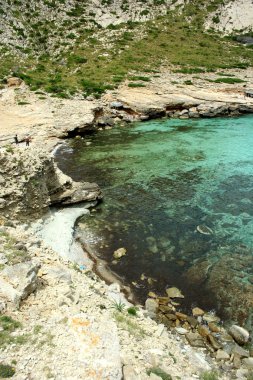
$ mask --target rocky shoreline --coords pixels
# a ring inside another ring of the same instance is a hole
[[[115,124],[161,117],[177,117],[181,118],[196,117],[235,116],[253,111],[253,101],[244,98],[243,93],[224,94],[216,93],[216,103],[211,99],[214,93],[205,94],[205,99],[197,99],[202,90],[194,98],[188,89],[158,94],[155,85],[149,89],[135,89],[131,91],[126,87],[121,88],[117,94],[106,94],[100,103],[92,99],[85,101],[60,101],[48,98],[46,102],[52,107],[52,118],[38,127],[38,113],[42,119],[43,113],[37,112],[37,116],[28,123],[30,108],[36,106],[36,96],[31,94],[22,83],[15,93],[12,87],[2,90],[0,111],[14,107],[14,114],[18,110],[16,94],[29,97],[32,105],[20,110],[25,124],[20,126],[20,134],[29,133],[34,137],[30,148],[12,146],[12,135],[17,129],[17,121],[4,115],[3,119],[8,122],[8,129],[2,131],[1,168],[1,210],[0,297],[1,301],[0,330],[4,337],[0,342],[1,365],[15,367],[13,379],[109,379],[142,380],[163,378],[159,371],[173,379],[179,378],[186,379],[202,378],[204,371],[217,371],[221,379],[247,379],[253,368],[252,350],[240,346],[249,342],[247,331],[241,334],[247,337],[244,342],[238,340],[230,331],[230,336],[215,320],[206,319],[207,314],[202,311],[200,315],[186,316],[176,309],[175,294],[162,297],[152,294],[146,304],[146,309],[130,306],[121,294],[120,286],[115,283],[109,286],[92,272],[61,258],[40,239],[34,237],[26,222],[42,217],[51,205],[59,204],[66,205],[83,201],[95,201],[101,198],[101,192],[97,185],[76,183],[59,171],[48,152],[58,143],[59,138],[72,137],[93,128],[104,129],[110,128]],[[9,321],[8,330],[3,322],[5,315]],[[160,322],[155,322],[158,310],[160,315]],[[134,316],[128,310],[135,309]],[[80,103],[85,107],[80,112]],[[188,343],[197,348],[193,350]],[[42,142],[45,148],[40,148]],[[234,327],[237,333],[239,327]]]

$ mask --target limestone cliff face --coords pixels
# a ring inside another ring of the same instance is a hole
[[[96,184],[86,183],[76,183],[69,177],[63,174],[57,167],[52,156],[41,149],[21,149],[18,147],[8,147],[0,151],[0,207],[1,215],[8,218],[12,218],[27,219],[41,216],[48,208],[51,204],[69,204],[78,203],[84,201],[93,201],[102,197],[100,189]]]
[[[222,32],[223,33],[228,34],[234,31],[252,31],[253,25],[253,4],[252,0],[235,0],[222,3],[220,7],[214,12],[210,14],[206,23],[206,27],[209,28],[211,27]]]

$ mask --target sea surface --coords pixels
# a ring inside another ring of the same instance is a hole
[[[124,283],[131,286],[138,301],[144,302],[150,290],[164,296],[166,287],[175,286],[181,289],[186,298],[182,302],[182,311],[197,305],[209,310],[214,309],[224,318],[245,319],[253,306],[247,294],[252,291],[253,277],[253,115],[238,118],[226,118],[183,120],[168,119],[144,122],[97,132],[80,139],[74,139],[57,151],[56,159],[61,169],[75,180],[97,182],[104,192],[104,200],[89,217],[80,220],[78,233],[84,234],[86,240],[99,257],[106,260],[111,270],[120,275]],[[122,247],[126,248],[126,255],[119,260],[113,259],[113,252]],[[242,310],[240,314],[234,300],[236,296]]]

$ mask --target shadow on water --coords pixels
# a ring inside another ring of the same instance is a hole
[[[226,303],[231,303],[220,290],[228,280],[224,277],[229,274],[230,287],[237,295],[239,301],[244,305],[243,294],[238,290],[243,281],[247,286],[246,293],[253,284],[253,274],[247,266],[250,259],[241,267],[238,252],[247,249],[247,257],[252,257],[253,235],[253,197],[251,148],[253,141],[251,124],[253,117],[245,118],[244,135],[240,130],[242,119],[220,119],[194,122],[172,121],[138,124],[127,129],[115,129],[89,136],[83,140],[73,141],[70,147],[64,147],[57,152],[56,158],[61,169],[75,180],[96,181],[104,191],[104,200],[93,215],[80,221],[90,231],[93,238],[89,243],[99,257],[107,261],[110,268],[120,276],[125,284],[130,284],[138,300],[144,302],[150,290],[163,294],[168,286],[178,286],[186,295],[182,305],[182,310],[188,310],[193,304],[208,309],[217,308],[221,315],[227,318],[234,317],[237,305],[223,308],[220,298]],[[121,247],[126,248],[127,254],[119,260],[113,259],[113,252]],[[208,226],[214,233],[207,235],[197,232],[197,225]],[[224,270],[225,266],[229,257],[234,257],[233,265]],[[239,270],[229,271],[238,266]],[[244,161],[241,160],[243,150]]]

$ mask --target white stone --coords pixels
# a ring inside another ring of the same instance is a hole
[[[176,327],[175,330],[178,334],[183,335],[187,334],[188,332],[189,331],[184,328],[180,327]]]

